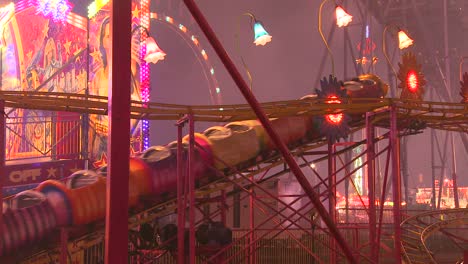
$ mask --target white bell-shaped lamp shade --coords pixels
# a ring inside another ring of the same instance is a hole
[[[166,55],[166,53],[160,49],[156,42],[152,37],[148,37],[146,40],[146,56],[145,54],[144,59],[147,63],[151,63],[155,64],[159,61],[164,59]]]
[[[412,45],[413,44],[413,40],[402,30],[401,29],[398,33],[399,43],[399,49],[404,49]]]
[[[337,6],[335,10],[336,18],[336,23],[338,27],[345,27],[351,22],[353,17],[344,10],[341,6]]]

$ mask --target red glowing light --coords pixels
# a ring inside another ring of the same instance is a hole
[[[344,117],[343,113],[338,113],[340,114],[330,114],[325,116],[326,120],[330,123],[335,125],[340,124]],[[326,103],[331,104],[339,104],[343,103],[339,100],[337,96],[333,95],[329,96],[328,95],[328,99],[326,101]]]
[[[411,71],[407,74],[407,86],[410,92],[414,92],[413,93],[417,91],[419,87],[419,82],[418,77],[416,73],[417,72]]]

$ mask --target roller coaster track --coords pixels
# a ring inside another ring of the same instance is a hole
[[[383,99],[353,98],[342,99],[342,104],[327,104],[324,100],[316,99],[282,101],[263,103],[261,105],[267,116],[271,118],[298,115],[320,115],[343,112],[350,114],[360,114],[394,106],[398,112],[398,119],[405,127],[416,121],[430,128],[452,131],[468,132],[468,104],[458,103],[448,103],[404,100],[387,98]],[[184,105],[157,103],[144,103],[132,100],[131,111],[131,118],[153,120],[177,120],[187,114],[193,114],[195,121],[228,122],[256,119],[255,114],[247,104],[225,105]],[[108,111],[107,97],[76,94],[37,92],[14,92],[2,91],[0,95],[0,100],[4,100],[6,107],[44,110],[53,111],[64,111],[85,113],[106,115]],[[388,120],[388,113],[382,115],[380,119],[384,121]],[[381,126],[387,126],[388,122],[383,122]]]
[[[401,130],[413,130],[417,131],[427,127],[442,130],[468,132],[468,104],[409,101],[397,99],[344,99],[342,104],[327,104],[323,100],[315,99],[283,101],[264,103],[260,104],[269,118],[299,115],[320,115],[343,112],[358,116],[366,112],[374,112],[376,117],[373,121],[377,126],[389,127],[389,111],[384,111],[394,106],[398,114],[398,125]],[[256,119],[255,114],[247,104],[227,105],[191,105],[193,106],[158,103],[143,103],[132,100],[131,113],[131,118],[154,120],[177,120],[188,114],[193,114],[195,121],[227,122]],[[5,92],[0,92],[0,98],[8,108],[22,108],[52,111],[63,111],[107,115],[107,97],[60,93],[24,92]],[[407,261],[411,263],[429,263],[434,260],[425,243],[430,235],[448,225],[462,224],[468,222],[468,218],[456,219],[461,214],[466,215],[468,210],[455,210],[449,211],[432,212],[408,218],[401,224],[404,230],[403,253]],[[158,204],[141,212],[134,212],[129,218],[129,229],[144,223],[174,212],[177,206],[175,198]],[[266,172],[270,169],[284,164],[281,155],[276,155],[239,171],[248,177]],[[232,174],[196,189],[196,196],[198,197],[224,189],[236,182],[243,184],[239,178]],[[71,242],[70,253],[81,250],[88,245],[102,242],[104,230],[98,224],[92,232]],[[319,138],[311,142],[305,143],[291,150],[293,156],[300,157],[306,152],[326,144],[325,138]],[[56,253],[58,249],[49,249],[38,253],[27,258],[31,259]],[[362,129],[363,120],[358,118],[352,125],[352,130],[356,131]],[[269,177],[275,177],[287,172],[287,168]],[[443,221],[435,222],[438,216],[444,216]],[[299,165],[303,167],[310,165],[307,161]],[[427,218],[434,219],[431,221],[424,220]]]
[[[458,256],[454,256],[453,252],[451,252],[451,264],[463,258],[463,251],[468,249],[468,241],[463,234],[454,234],[445,229],[447,228],[460,226],[468,224],[468,209],[452,209],[450,210],[444,210],[427,212],[410,217],[403,221],[401,225],[403,234],[402,241],[403,257],[407,263],[438,263],[437,260],[436,255],[430,248],[428,241],[431,236],[439,232],[445,235],[456,245]]]

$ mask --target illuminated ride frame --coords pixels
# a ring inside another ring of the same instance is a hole
[[[250,209],[269,207],[252,189],[256,187],[265,195],[284,206],[280,209],[270,208],[276,212],[267,217],[266,221],[273,220],[276,225],[269,237],[271,239],[283,232],[291,233],[288,227],[294,225],[303,232],[314,237],[313,231],[301,227],[294,218],[297,214],[312,226],[323,229],[307,216],[312,208],[304,206],[298,210],[291,207],[299,198],[287,204],[258,184],[269,179],[274,179],[277,174],[267,178],[263,178],[274,166],[285,166],[284,173],[294,170],[289,161],[293,160],[297,167],[310,167],[311,162],[317,163],[321,160],[327,160],[328,174],[322,178],[315,170],[314,174],[321,179],[317,186],[323,186],[323,192],[311,197],[311,202],[321,203],[326,200],[331,201],[328,214],[317,212],[324,220],[328,218],[328,225],[336,228],[338,224],[335,205],[336,193],[336,185],[349,179],[354,171],[348,171],[340,178],[339,173],[347,170],[353,160],[342,162],[341,168],[337,166],[337,162],[345,152],[359,145],[366,145],[366,150],[360,155],[366,155],[368,159],[361,167],[367,166],[369,178],[369,201],[367,210],[369,225],[340,226],[340,230],[350,229],[356,232],[360,230],[369,230],[369,244],[359,245],[358,234],[353,237],[353,248],[371,253],[367,254],[349,250],[350,241],[345,241],[341,235],[322,230],[325,234],[336,239],[336,243],[331,242],[329,252],[325,258],[310,250],[299,238],[292,236],[296,243],[310,255],[320,261],[337,261],[342,256],[353,262],[360,262],[356,257],[378,262],[380,249],[379,244],[383,234],[383,223],[384,203],[376,203],[375,200],[385,201],[390,176],[393,191],[393,216],[394,250],[388,250],[396,260],[401,260],[401,249],[402,236],[400,224],[402,219],[399,165],[399,137],[413,132],[409,121],[418,120],[426,122],[428,127],[467,132],[466,108],[464,104],[451,104],[420,102],[416,105],[401,100],[379,99],[372,103],[359,103],[357,99],[351,104],[330,105],[319,101],[311,103],[296,101],[259,105],[250,93],[233,66],[229,66],[229,60],[220,55],[230,70],[257,115],[267,114],[271,117],[291,116],[300,114],[323,115],[339,109],[352,113],[365,113],[365,119],[353,125],[354,131],[366,127],[367,140],[363,142],[351,142],[333,143],[325,139],[307,144],[288,152],[282,152],[284,160],[279,155],[248,168],[230,168],[235,174],[224,178],[224,180],[195,190],[195,182],[192,174],[184,184],[179,181],[177,199],[130,217],[130,228],[177,209],[179,223],[185,222],[184,211],[188,203],[190,220],[189,233],[189,261],[194,264],[195,254],[195,209],[212,200],[224,204],[226,193],[222,190],[229,186],[236,185],[245,193],[244,198],[249,198]],[[225,122],[256,118],[248,106],[223,106],[223,112],[214,107],[207,106],[199,108],[148,103],[135,108],[132,118],[140,117],[143,112],[149,120],[168,119],[178,120],[178,142],[182,143],[182,128],[188,122],[190,138],[189,153],[193,153],[195,146],[193,138],[195,120]],[[248,253],[241,256],[249,259],[250,263],[255,263],[255,255],[265,241],[256,232],[261,230],[262,224],[255,225],[255,220],[250,218],[252,225],[245,235],[234,240],[233,245],[218,250],[207,257],[212,260],[219,258],[227,262],[236,255],[224,254],[237,243],[248,237],[250,242],[240,246]],[[61,98],[58,94],[57,99],[62,110],[82,112],[107,113],[107,102],[99,100],[89,107],[79,98],[75,100],[68,98]],[[47,109],[46,101],[31,94],[30,101],[21,101],[21,93],[2,93],[2,99],[5,105],[11,107],[30,106]],[[380,156],[384,156],[386,160],[384,180],[381,186],[375,186],[375,159]],[[184,229],[178,235],[179,251],[184,247]],[[99,231],[86,237],[82,241],[92,238],[103,241]],[[220,206],[219,210],[212,212],[212,217],[220,214],[223,221],[224,206]],[[389,130],[381,135],[375,135],[375,126]],[[386,146],[380,151],[376,151],[376,142],[387,142]],[[200,16],[193,2],[187,0],[188,7],[195,10],[195,17]],[[284,208],[294,211],[293,216],[286,217],[283,213]],[[198,197],[209,193],[220,195],[209,199]],[[314,149],[328,144],[328,151],[314,151]],[[297,156],[305,162],[298,165],[291,156]],[[207,24],[201,17],[196,20],[205,28]],[[179,263],[184,263],[183,254],[177,254]],[[66,238],[63,242],[65,251],[69,250]],[[222,48],[216,40],[214,45],[217,51]],[[375,189],[382,189],[381,197],[376,195]],[[351,256],[337,249],[338,245],[348,252]],[[209,40],[216,39],[208,30]],[[308,186],[303,189],[314,190],[316,186]],[[280,224],[287,221],[291,224],[285,227]],[[128,189],[128,184],[120,183],[124,189]],[[110,143],[112,147],[117,149],[120,145]],[[180,120],[180,113],[186,113],[185,117]],[[253,175],[263,175],[255,180]],[[314,160],[307,160],[311,156],[315,156]],[[274,219],[280,215],[285,219]],[[126,232],[126,230],[117,230],[113,232]],[[127,153],[126,149],[121,149],[123,153]],[[371,250],[362,250],[366,246]],[[322,241],[314,240],[317,244]],[[310,183],[300,182],[305,185]]]

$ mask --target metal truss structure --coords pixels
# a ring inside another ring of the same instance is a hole
[[[337,107],[313,99],[309,101],[295,101],[267,103],[263,107],[271,118],[305,114],[310,115],[322,115],[339,111],[356,114],[365,114],[365,118],[357,120],[353,125],[352,132],[358,132],[364,129],[368,140],[330,144],[325,137],[291,148],[291,153],[301,168],[311,170],[317,181],[313,188],[320,190],[319,195],[321,203],[329,203],[329,211],[334,223],[346,232],[369,236],[369,243],[360,245],[359,251],[353,253],[362,261],[377,262],[387,254],[393,257],[400,255],[400,251],[390,249],[399,247],[398,240],[406,248],[407,224],[400,233],[402,239],[398,238],[399,223],[405,218],[402,209],[396,206],[402,202],[399,191],[392,191],[394,204],[392,208],[384,208],[384,203],[378,202],[388,200],[390,186],[400,186],[399,176],[392,173],[399,172],[399,138],[405,135],[412,134],[424,128],[416,124],[424,124],[428,127],[439,130],[467,131],[468,118],[466,105],[460,104],[429,102],[415,102],[387,99],[379,99],[374,102],[359,103],[359,101],[345,102]],[[219,256],[223,261],[233,263],[249,259],[254,264],[256,257],[260,259],[262,246],[283,233],[292,236],[294,241],[317,262],[340,261],[346,257],[332,240],[325,242],[314,238],[320,234],[333,238],[328,230],[317,223],[313,216],[318,214],[308,201],[296,210],[295,203],[305,195],[299,195],[289,203],[285,203],[280,197],[264,188],[262,184],[274,181],[277,177],[291,172],[281,155],[277,154],[245,167],[231,168],[229,173],[219,171],[220,179],[213,182],[205,183],[195,189],[195,184],[182,188],[176,199],[162,203],[129,217],[129,229],[133,230],[143,223],[151,222],[163,216],[176,212],[183,212],[186,205],[189,214],[211,203],[224,205],[200,218],[194,218],[191,228],[193,233],[196,226],[206,219],[226,218],[225,206],[232,207],[229,197],[237,192],[241,192],[241,199],[249,198],[249,210],[265,211],[266,217],[261,223],[252,218],[251,228],[238,237],[231,246],[215,251],[224,253],[215,254],[204,252],[206,260],[219,261]],[[132,116],[138,118],[144,116],[150,119],[171,119],[178,122],[179,128],[188,123],[208,121],[231,121],[256,118],[247,105],[225,105],[222,110],[214,106],[194,106],[168,105],[152,103],[147,107],[141,109],[135,101],[132,111]],[[85,95],[21,93],[15,92],[3,92],[0,97],[8,107],[22,107],[48,110],[73,111],[93,113],[105,113],[107,108],[106,98],[96,97],[85,99]],[[347,182],[356,170],[366,168],[369,176],[369,201],[366,205],[362,200],[362,206],[365,210],[364,217],[369,219],[368,224],[358,223],[352,224],[348,221],[341,221],[343,214],[348,215],[351,210],[341,210],[341,216],[332,204],[336,204],[336,187]],[[94,250],[102,246],[103,240],[102,231],[97,231],[69,243],[68,250],[71,255],[83,253],[83,249]],[[380,182],[375,180],[376,171],[375,164],[379,157],[385,159],[384,180]],[[310,163],[319,164],[323,161],[329,169],[328,175],[321,175],[310,167]],[[346,160],[346,154],[358,146],[365,146],[364,150],[359,156]],[[349,170],[353,161],[365,155],[368,159],[359,167]],[[265,232],[265,224],[272,221],[275,223],[270,232]],[[356,236],[348,236],[346,243],[355,244]],[[389,227],[393,231],[395,244],[390,243]],[[315,249],[311,250],[306,238],[314,240]],[[271,203],[265,203],[265,197],[275,202],[276,206],[272,208]],[[379,135],[375,134],[375,127],[380,127],[382,131]],[[31,258],[35,260],[46,253],[41,253]],[[182,214],[178,214],[179,222],[186,217]],[[293,210],[293,214],[285,215],[285,210]],[[328,152],[318,149],[328,145]],[[297,230],[301,231],[302,236],[294,235]],[[188,248],[198,254],[193,245]],[[379,142],[381,148],[377,151],[375,146]],[[316,248],[322,248],[322,252],[315,252]],[[161,258],[160,254],[155,254],[153,258]],[[283,168],[274,173],[270,173],[277,168]],[[178,240],[184,242],[185,238],[180,236]],[[387,250],[379,254],[382,248]],[[178,133],[180,141],[182,133]],[[51,255],[49,250],[45,256]],[[274,229],[276,235],[271,234]]]
[[[378,1],[361,0],[361,7],[369,14],[382,26],[392,24],[403,26],[409,30],[418,43],[414,51],[418,54],[418,58],[422,63],[422,70],[428,78],[429,88],[428,100],[435,101],[455,102],[457,97],[459,88],[458,83],[461,79],[464,71],[463,66],[467,51],[462,44],[464,41],[462,32],[468,28],[468,24],[464,16],[464,12],[467,5],[464,1],[440,1],[430,4],[426,1],[422,0],[398,1],[394,0]],[[431,139],[432,177],[433,197],[436,197],[436,186],[435,182],[441,180],[446,173],[453,180],[455,190],[457,190],[457,177],[455,139],[457,135],[464,147],[464,153],[468,155],[468,137],[463,133],[453,133],[439,132],[431,130],[430,135]],[[402,159],[403,179],[407,183],[409,175],[406,159]],[[440,208],[440,197],[432,200],[432,208]],[[393,80],[393,75],[389,73],[389,80]],[[458,198],[455,196],[455,202],[458,208]],[[405,190],[405,198],[409,191]],[[401,148],[406,148],[404,143]]]

